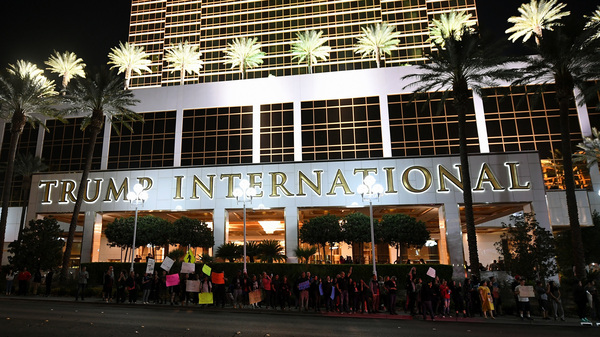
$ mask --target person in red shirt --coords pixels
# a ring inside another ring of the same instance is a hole
[[[443,280],[441,285],[440,286],[440,296],[443,300],[444,306],[442,317],[448,316],[451,317],[450,314],[450,305],[451,291],[448,285],[446,280]]]
[[[18,294],[20,295],[27,296],[28,282],[31,278],[32,277],[26,267],[25,266],[21,272],[20,272],[18,276],[19,286],[19,290]]]

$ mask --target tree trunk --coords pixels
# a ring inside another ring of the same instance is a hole
[[[69,232],[64,252],[60,278],[60,282],[64,284],[67,279],[69,265],[74,237],[78,222],[78,218],[84,198],[84,194],[86,190],[88,176],[91,169],[92,162],[96,140],[104,122],[104,113],[101,111],[93,111],[92,120],[89,127],[90,135],[89,142],[87,145],[86,157],[85,164],[78,189],[77,198],[75,204],[71,221],[69,228]]]
[[[21,215],[19,228],[18,235],[18,241],[21,242],[22,237],[22,233],[24,226],[26,215],[26,211],[27,213],[31,184],[31,176],[27,176],[29,177],[23,177],[23,184],[22,189],[24,194],[23,198],[24,206],[23,204]]]
[[[23,131],[27,118],[23,112],[19,111],[15,111],[11,120],[11,129],[10,142],[8,154],[8,160],[5,173],[2,197],[2,212],[0,218],[0,243],[3,247],[0,247],[0,263],[2,261],[7,223],[7,219],[11,193],[12,187],[12,179],[14,171],[14,163],[16,156],[18,142]]]
[[[557,90],[557,99],[559,104],[560,114],[561,136],[561,149],[563,156],[564,180],[568,215],[571,232],[573,257],[575,268],[575,277],[581,280],[586,276],[585,265],[585,254],[582,239],[581,229],[578,216],[577,200],[575,193],[575,184],[573,172],[573,168],[569,118],[569,104],[573,98],[573,85],[563,84],[557,78],[556,82]]]
[[[379,48],[376,48],[376,60],[377,68],[380,68],[381,64],[380,66],[381,61],[381,57],[380,53]]]
[[[472,274],[479,277],[479,261],[476,231],[474,220],[472,191],[466,133],[466,115],[469,110],[469,92],[466,80],[459,80],[453,85],[454,105],[458,118],[459,144],[460,158],[463,189],[463,195],[465,211],[465,217],[470,265]]]

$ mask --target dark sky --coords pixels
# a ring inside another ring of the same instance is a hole
[[[37,63],[40,68],[53,50],[62,51],[66,50],[73,51],[89,65],[101,65],[107,62],[107,55],[112,47],[116,46],[118,42],[127,40],[131,0],[59,0],[55,1],[45,0],[11,0],[2,2],[2,15],[0,19],[0,45],[3,49],[0,53],[0,67],[4,68],[9,63],[13,63],[18,59],[25,59]],[[509,26],[506,20],[509,16],[518,15],[517,8],[525,0],[478,0],[478,12],[482,31],[490,32],[497,38],[507,38],[503,33]],[[590,14],[600,2],[589,0],[563,0],[574,17],[581,18],[583,14]]]

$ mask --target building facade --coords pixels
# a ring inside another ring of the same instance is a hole
[[[309,18],[318,10],[335,26],[327,31],[350,27],[343,40],[355,40],[361,26],[384,18],[400,27],[398,20],[418,15],[425,27],[420,37],[426,36],[426,25],[433,14],[453,8],[465,8],[476,14],[473,1],[285,1],[133,1],[130,42],[145,46],[156,62],[151,73],[136,78],[134,94],[141,102],[133,109],[142,115],[145,123],[134,123],[132,132],[119,124],[106,126],[96,145],[93,167],[77,232],[74,262],[123,260],[122,251],[109,247],[102,230],[117,217],[132,216],[134,208],[124,197],[137,181],[149,191],[149,200],[139,208],[142,215],[152,214],[172,221],[185,215],[208,223],[214,231],[215,247],[227,242],[242,242],[242,207],[231,193],[241,179],[248,179],[260,194],[248,206],[248,241],[278,240],[292,263],[295,248],[304,245],[298,238],[298,230],[304,221],[323,214],[345,215],[352,212],[370,213],[356,189],[366,175],[373,175],[384,187],[384,194],[373,203],[375,218],[392,213],[405,213],[425,222],[436,245],[417,249],[401,248],[400,252],[385,245],[377,246],[377,260],[382,263],[414,258],[454,265],[456,275],[462,275],[467,258],[459,159],[458,120],[449,106],[439,107],[439,92],[414,99],[404,77],[419,70],[404,63],[424,61],[421,57],[406,58],[400,51],[430,47],[401,45],[382,69],[352,53],[345,59],[333,57],[316,74],[303,74],[303,68],[285,60],[288,48],[262,66],[248,79],[238,80],[235,73],[222,66],[222,50],[235,33],[243,14],[260,13],[261,41],[267,50],[279,44],[277,35],[271,40],[270,25],[299,19],[300,7]],[[487,88],[485,97],[472,96],[473,112],[467,118],[475,216],[481,261],[487,265],[499,257],[494,245],[510,215],[520,212],[534,212],[543,227],[558,231],[568,223],[555,150],[560,148],[559,110],[551,87],[539,98],[527,87]],[[49,119],[47,132],[26,127],[18,151],[40,155],[50,167],[49,172],[33,176],[26,219],[52,215],[68,225],[83,163],[85,133],[79,129],[83,118],[74,115],[67,124]],[[206,59],[202,75],[178,86],[178,74],[171,74],[162,60],[166,46],[183,38],[199,42]],[[600,205],[597,194],[599,179],[589,180],[599,172],[581,167],[577,171],[579,211],[581,225],[592,225],[591,212]],[[600,125],[600,113],[585,106],[572,106],[571,117],[573,143],[590,134],[592,125]],[[369,244],[362,253],[344,243],[330,248],[335,264],[350,254],[370,260]],[[10,209],[6,242],[16,238],[20,207]],[[0,128],[2,142],[0,161],[7,153],[9,124]],[[324,27],[324,23],[304,20],[295,30]],[[20,205],[22,184],[16,179],[13,207]],[[210,26],[217,21],[226,27],[217,34]],[[351,12],[349,20],[337,17],[338,10]],[[316,254],[316,261],[326,261],[329,257]],[[147,248],[140,248],[137,253],[144,256]]]

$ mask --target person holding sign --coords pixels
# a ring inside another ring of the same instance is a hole
[[[525,286],[525,280],[526,279],[522,278],[518,281],[521,282],[515,288],[515,293],[518,300],[517,304],[521,320],[524,320],[524,312],[526,312],[526,316],[528,320],[533,320],[530,315],[530,308],[529,295],[533,295],[532,293],[533,291],[531,286]]]

